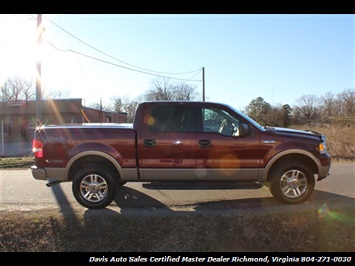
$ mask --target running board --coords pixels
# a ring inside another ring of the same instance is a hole
[[[239,181],[239,182],[232,181],[228,182],[212,181],[195,181],[187,182],[173,181],[169,182],[163,181],[159,181],[155,182],[143,183],[142,186],[147,189],[197,189],[199,190],[204,189],[208,190],[215,189],[256,189],[264,187],[261,183],[251,182],[243,182]]]

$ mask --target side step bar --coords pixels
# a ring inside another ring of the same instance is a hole
[[[201,190],[206,189],[206,190],[215,189],[256,189],[261,188],[264,186],[260,183],[255,182],[227,181],[226,182],[220,181],[186,181],[188,182],[172,181],[168,182],[164,181],[158,181],[154,182],[144,183],[142,186],[147,189],[184,189],[182,190],[189,189],[193,189],[191,190],[197,189]]]

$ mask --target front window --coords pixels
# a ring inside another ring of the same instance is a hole
[[[235,117],[229,113],[224,110],[216,108],[203,108],[202,110],[203,132],[206,132],[219,133],[223,135],[230,136],[235,136],[235,135],[240,123],[239,119]]]

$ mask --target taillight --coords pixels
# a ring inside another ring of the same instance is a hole
[[[33,153],[36,158],[42,158],[43,156],[43,145],[42,141],[35,139],[33,139],[32,144],[32,151]]]

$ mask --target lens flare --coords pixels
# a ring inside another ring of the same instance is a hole
[[[326,203],[324,203],[321,208],[318,209],[318,213],[321,218],[324,218],[329,222],[337,221],[348,225],[354,225],[355,223],[354,219],[351,218],[344,215],[340,213],[334,212],[336,211],[331,211],[328,207]]]

